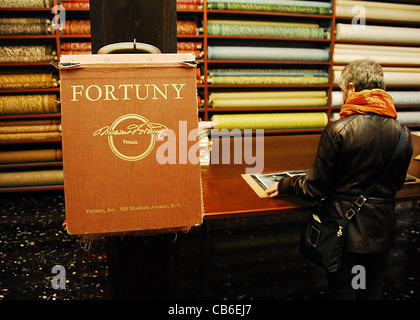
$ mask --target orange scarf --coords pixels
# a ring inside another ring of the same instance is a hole
[[[365,90],[358,92],[356,92],[349,97],[347,99],[345,103],[341,108],[340,113],[340,118],[344,118],[354,114],[371,114],[371,113],[397,118],[397,115],[395,107],[393,103],[393,98],[385,91],[381,89],[373,89],[371,90]]]

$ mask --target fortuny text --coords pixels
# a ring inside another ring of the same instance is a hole
[[[182,98],[181,92],[185,85],[186,84],[177,84],[174,83],[170,84],[124,84],[114,85],[110,84],[98,85],[93,84],[88,86],[80,85],[72,85],[72,97],[71,102],[76,102],[82,99],[86,99],[93,102],[101,100],[107,101],[122,100],[131,100],[133,99],[141,101],[149,99],[155,100],[164,99],[166,100],[171,99],[177,100]]]

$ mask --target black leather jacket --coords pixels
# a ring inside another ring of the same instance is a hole
[[[333,122],[326,127],[321,136],[314,165],[305,176],[284,179],[279,186],[279,193],[293,194],[306,200],[313,201],[326,197],[327,201],[326,209],[329,216],[335,217],[344,215],[350,204],[382,174],[397,145],[401,129],[399,121],[392,118],[373,114],[365,115],[358,114]],[[406,146],[403,154],[398,157],[385,178],[380,181],[372,195],[357,214],[353,218],[350,223],[345,244],[345,250],[352,252],[366,253],[387,251],[392,245],[395,235],[395,197],[398,190],[402,189],[413,151],[411,136],[407,128]]]

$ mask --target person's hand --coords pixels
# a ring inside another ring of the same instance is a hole
[[[201,119],[198,123],[198,126],[199,130],[204,130],[211,129],[217,126],[218,124],[217,122],[209,121],[201,121]]]
[[[269,186],[265,191],[269,197],[273,198],[274,197],[278,196],[279,194],[278,190],[278,186],[279,182],[275,182]]]

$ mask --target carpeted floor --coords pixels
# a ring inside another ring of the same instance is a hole
[[[170,252],[168,266],[170,298],[200,300],[212,299],[245,300],[322,300],[329,299],[325,275],[322,270],[303,259],[296,247],[305,214],[297,214],[279,215],[207,221],[200,227],[185,234],[169,235],[172,248]],[[0,300],[109,300],[117,297],[111,278],[116,282],[117,276],[110,271],[107,250],[108,241],[100,240],[92,242],[88,251],[78,237],[68,235],[61,226],[65,216],[64,196],[62,191],[25,193],[5,193],[0,195]],[[384,296],[384,300],[418,300],[420,296],[420,210],[416,207],[400,208],[398,215],[398,230],[396,244],[392,251],[387,271]],[[57,265],[63,266],[65,273],[65,289],[54,289],[52,285],[62,273],[53,273],[52,268]],[[149,238],[136,239],[146,246],[153,239]]]

